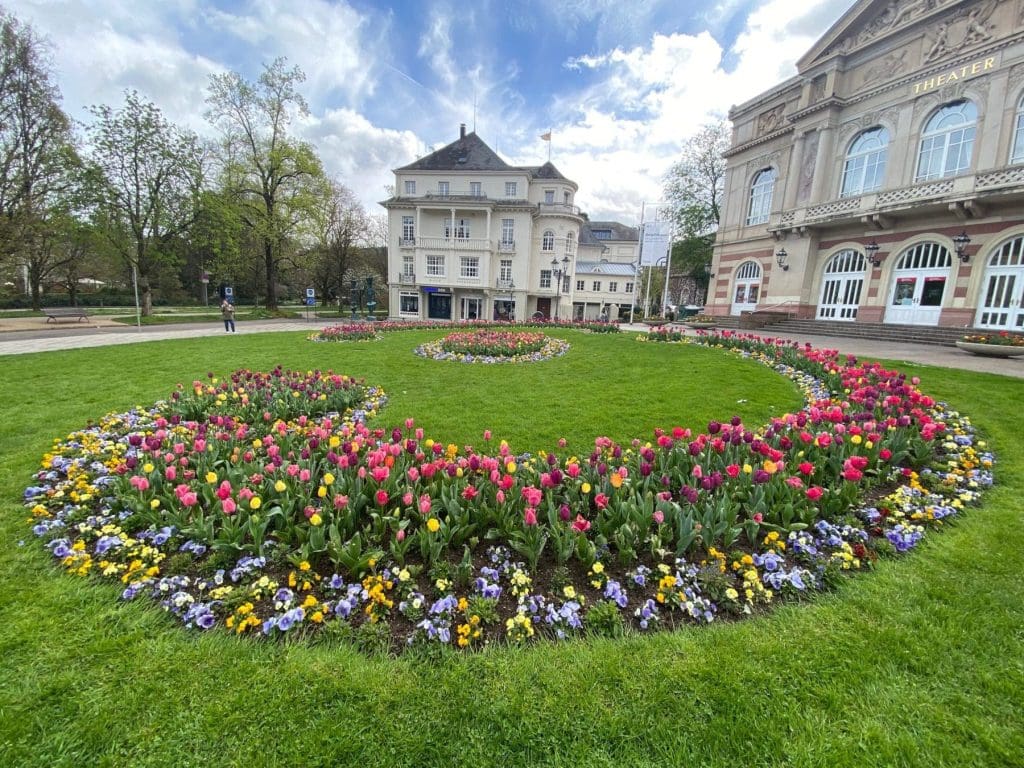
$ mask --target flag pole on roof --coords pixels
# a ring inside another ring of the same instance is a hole
[[[547,161],[550,162],[551,158],[551,144],[552,132],[549,128],[549,131],[545,133],[540,136],[541,140],[547,142],[547,155],[548,153]]]

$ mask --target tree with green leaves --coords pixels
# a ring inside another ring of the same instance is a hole
[[[337,181],[330,181],[330,196],[325,198],[316,213],[316,231],[317,237],[310,266],[310,274],[313,285],[324,302],[333,301],[341,302],[347,294],[344,289],[346,278],[351,278],[352,260],[358,246],[367,239],[368,218],[365,210],[352,191]]]
[[[13,16],[0,10],[0,258],[25,269],[34,307],[40,308],[42,282],[61,268],[63,261],[57,242],[73,206],[71,199],[80,175],[81,166],[70,121],[60,105],[61,98],[48,57],[47,43],[35,33],[31,26],[20,22]]]
[[[289,128],[295,116],[308,114],[308,107],[297,87],[306,79],[299,67],[287,68],[283,58],[279,58],[265,68],[255,84],[234,72],[211,76],[206,118],[222,131],[221,166],[223,187],[238,200],[241,219],[259,241],[264,273],[267,309],[276,310],[281,269],[295,252],[288,244],[311,238],[316,212],[331,192],[320,159],[311,145],[290,135]]]
[[[103,183],[97,185],[97,202],[102,210],[108,236],[128,268],[135,276],[142,295],[142,314],[151,314],[153,281],[160,276],[170,280],[176,256],[170,244],[185,233],[195,221],[204,180],[205,151],[195,134],[168,121],[157,107],[134,91],[127,91],[123,106],[116,109],[106,105],[90,107],[95,120],[88,128],[90,159],[102,175]]]

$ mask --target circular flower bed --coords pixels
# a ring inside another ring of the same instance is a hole
[[[516,363],[540,361],[563,355],[569,348],[568,342],[537,332],[486,329],[452,333],[437,341],[421,345],[414,350],[415,354],[435,360],[455,360],[460,362],[489,364],[508,362]]]
[[[319,331],[310,335],[308,339],[312,341],[324,342],[329,341],[370,341],[378,338],[375,326],[368,323],[351,323],[326,327]]]
[[[877,557],[908,551],[930,530],[946,525],[990,483],[992,458],[975,440],[968,420],[934,402],[900,373],[805,347],[770,344],[749,335],[702,336],[700,340],[759,359],[797,382],[806,395],[806,407],[755,429],[733,420],[711,423],[699,435],[678,427],[621,445],[599,436],[584,455],[563,450],[516,456],[505,443],[480,452],[432,441],[410,419],[390,430],[366,426],[385,401],[380,390],[331,372],[245,371],[184,386],[150,409],[111,415],[55,444],[25,495],[36,534],[68,573],[119,580],[126,601],[146,594],[189,627],[274,636],[328,632],[361,645],[475,647],[489,642],[568,637],[586,631],[612,635],[751,614],[774,602],[827,588],[844,574],[868,567]]]

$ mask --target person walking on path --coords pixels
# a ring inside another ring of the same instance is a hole
[[[232,303],[226,298],[225,298],[220,306],[226,332],[236,332],[234,315],[235,309]]]

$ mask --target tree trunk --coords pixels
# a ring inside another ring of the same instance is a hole
[[[264,239],[265,271],[267,284],[266,287],[266,303],[268,311],[276,311],[278,307],[276,293],[276,264],[273,251],[273,243],[269,237]]]

